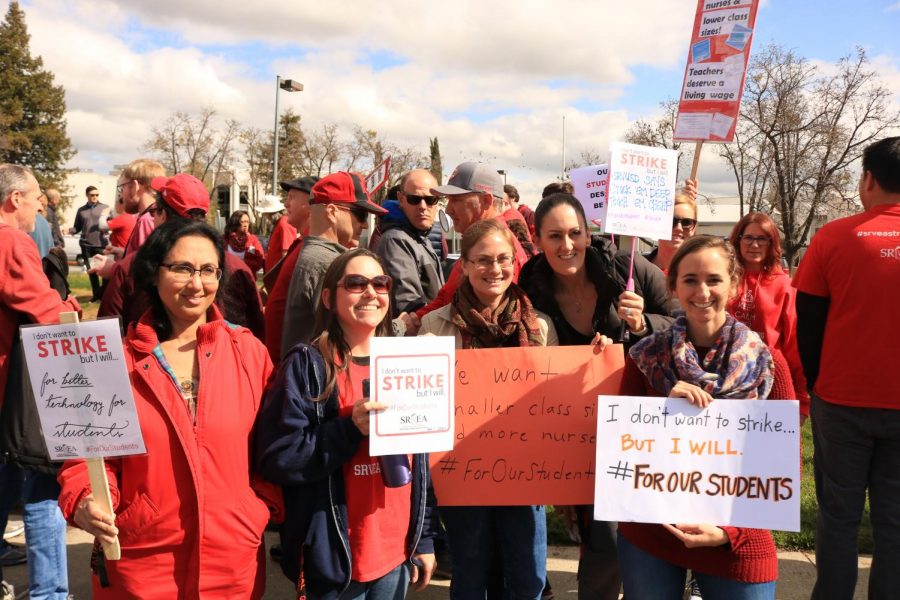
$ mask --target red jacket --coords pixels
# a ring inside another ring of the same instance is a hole
[[[287,216],[282,216],[276,224],[269,239],[268,249],[265,260],[265,272],[269,272],[285,255],[293,242],[297,237],[297,230],[288,221]]]
[[[797,344],[796,329],[797,318],[795,306],[796,290],[792,287],[790,277],[781,270],[770,276],[763,276],[759,274],[745,273],[738,295],[727,306],[727,310],[738,319],[744,320],[735,312],[744,293],[749,289],[754,298],[755,309],[753,313],[752,322],[746,323],[752,330],[758,332],[768,347],[783,354],[790,370],[793,388],[791,399],[799,399],[801,415],[808,416],[810,402]]]
[[[122,550],[122,560],[105,562],[111,586],[103,589],[95,577],[93,591],[96,599],[159,598],[260,598],[264,590],[265,560],[261,536],[271,516],[280,521],[284,509],[279,488],[251,475],[251,448],[254,425],[272,365],[263,345],[245,328],[228,326],[215,306],[209,308],[210,321],[198,329],[197,343],[200,377],[195,424],[171,376],[153,352],[160,345],[146,313],[130,330],[125,341],[125,354],[147,454],[105,460]],[[87,469],[82,461],[67,461],[59,473],[61,510],[71,523],[77,503],[90,490]]]
[[[227,235],[224,241],[226,253],[230,253],[244,261],[254,276],[265,266],[265,252],[259,240],[255,235],[248,233],[245,251],[241,253],[233,249],[228,242]]]
[[[82,310],[72,295],[65,301],[60,300],[60,294],[53,289],[44,273],[36,244],[28,235],[4,223],[0,223],[0,407],[2,407],[8,374],[8,360],[21,322],[48,324],[58,323],[60,312]]]

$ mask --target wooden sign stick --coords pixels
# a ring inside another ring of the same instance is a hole
[[[110,515],[115,516],[112,507],[112,501],[103,457],[85,459],[87,465],[91,489],[94,501],[98,503],[101,509]],[[106,560],[119,560],[121,556],[121,548],[117,538],[112,544],[102,543]],[[78,312],[61,312],[59,318],[60,323],[79,323]]]
[[[690,179],[696,181],[699,167],[701,152],[703,144],[702,140],[696,142],[694,153],[692,166],[691,170]]]

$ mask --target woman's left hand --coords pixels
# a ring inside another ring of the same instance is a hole
[[[371,401],[367,398],[362,398],[354,404],[351,417],[354,424],[365,437],[369,434],[369,411],[383,410],[388,408],[387,404]]]
[[[591,344],[598,347],[598,350],[602,352],[605,348],[614,343],[612,339],[597,332],[591,342]]]
[[[642,331],[644,328],[643,314],[644,308],[644,301],[642,297],[633,292],[625,291],[619,296],[618,312],[619,319],[624,322],[632,333]]]
[[[429,583],[436,566],[436,560],[435,556],[432,552],[431,554],[414,554],[414,560],[423,566],[419,567],[414,563],[411,570],[410,577],[410,583],[415,584],[415,590],[418,592],[424,590]]]
[[[717,526],[706,524],[662,524],[667,530],[684,543],[687,548],[712,547],[724,545],[729,542],[728,536],[724,530]]]

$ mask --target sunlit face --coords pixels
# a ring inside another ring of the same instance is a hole
[[[448,201],[446,209],[446,213],[453,219],[453,226],[455,231],[460,234],[463,234],[469,226],[480,219],[485,211],[480,193],[473,192],[471,193],[448,196]]]
[[[285,204],[288,221],[298,232],[302,232],[307,228],[310,216],[310,205],[309,201],[310,197],[309,193],[295,189],[291,189],[288,193]]]
[[[498,232],[493,232],[481,238],[469,251],[468,256],[462,259],[462,272],[468,279],[477,297],[487,306],[496,306],[502,298],[512,282],[514,271],[514,262],[515,250],[506,238]]]
[[[350,260],[332,298],[328,289],[323,291],[322,301],[326,307],[334,312],[342,329],[346,332],[372,334],[385,317],[389,309],[390,295],[389,291],[376,292],[372,284],[367,285],[363,291],[350,291],[343,286],[343,282],[349,277],[356,275],[370,279],[385,274],[378,262],[371,257],[361,256]]]
[[[137,193],[139,185],[136,180],[128,180],[120,176],[117,182],[117,188],[119,196],[124,205],[124,211],[133,214],[139,212],[141,196]]]
[[[250,226],[250,219],[248,215],[242,215],[240,221],[238,231],[242,233],[248,233]]]
[[[421,231],[430,230],[434,222],[438,207],[436,203],[430,206],[424,199],[419,199],[415,204],[410,204],[409,199],[415,200],[422,197],[429,198],[435,197],[430,190],[437,186],[437,180],[427,171],[416,170],[410,173],[398,195],[398,199],[400,208],[412,226]]]
[[[16,209],[16,219],[19,230],[28,233],[34,232],[36,216],[42,207],[41,200],[42,194],[38,181],[29,173],[27,174],[27,183],[23,192],[12,192],[18,200],[18,205]]]
[[[367,213],[364,211],[355,210],[346,205],[338,204],[332,204],[331,206],[334,210],[335,220],[335,231],[338,243],[346,248],[351,249],[358,247],[361,232],[368,227]]]
[[[690,328],[697,328],[706,331],[712,330],[716,331],[724,325],[726,317],[726,304],[736,291],[735,285],[728,273],[728,259],[719,248],[705,248],[684,257],[679,264],[674,293],[683,308]]]
[[[689,219],[696,220],[696,215],[689,204],[677,203],[674,208],[672,234],[671,240],[660,240],[660,245],[668,245],[676,249],[680,247],[685,240],[694,236],[696,232],[696,226],[685,228],[682,222],[677,221],[680,219]]]
[[[585,252],[590,242],[589,231],[574,208],[566,204],[560,204],[549,211],[543,218],[538,236],[538,243],[553,271],[562,276],[569,276],[579,272],[583,268],[585,260]]]
[[[199,273],[195,273],[185,281],[180,278],[167,267],[160,266],[157,276],[157,287],[160,299],[170,320],[184,322],[205,321],[207,310],[214,301],[219,285],[218,281],[203,281]],[[162,263],[167,265],[186,264],[198,270],[206,266],[221,267],[215,247],[208,238],[199,236],[184,236],[179,239],[166,256]]]
[[[771,243],[771,239],[759,225],[755,223],[750,223],[744,229],[739,240],[738,255],[741,262],[747,271],[754,272],[761,270],[769,250]]]

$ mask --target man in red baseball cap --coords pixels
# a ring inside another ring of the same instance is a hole
[[[337,172],[324,177],[313,186],[310,210],[310,228],[293,271],[280,273],[280,277],[290,276],[290,285],[284,311],[281,346],[282,357],[298,342],[310,343],[313,334],[314,316],[320,297],[322,279],[327,268],[335,258],[348,249],[357,248],[362,230],[367,228],[368,214],[386,214],[386,210],[371,201],[362,176],[351,172]]]

